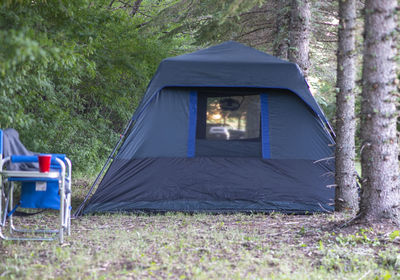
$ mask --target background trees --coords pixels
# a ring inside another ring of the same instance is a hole
[[[309,59],[310,28],[311,13],[309,0],[304,0],[300,1],[296,0],[292,0],[290,8],[291,9],[289,31],[289,44],[288,59],[293,62],[299,65],[300,69],[302,69],[304,76],[307,78],[310,64]]]
[[[362,147],[361,158],[363,178],[360,211],[361,218],[368,221],[374,221],[389,218],[399,222],[400,207],[399,169],[396,122],[399,115],[396,109],[398,102],[398,93],[396,89],[398,82],[396,75],[397,35],[395,30],[398,26],[396,15],[397,0],[383,0],[377,1],[367,0],[365,6],[365,24],[363,69],[362,80],[363,84],[361,110],[361,129]]]
[[[75,169],[94,174],[107,156],[140,99],[159,62],[170,54],[172,39],[158,40],[152,32],[142,33],[135,27],[143,22],[143,18],[132,18],[130,13],[120,10],[111,11],[108,7],[109,1],[96,1],[75,0],[71,1],[10,1],[0,7],[0,98],[0,123],[2,128],[13,127],[18,130],[24,143],[33,151],[65,152],[73,159]]]
[[[336,120],[336,159],[335,178],[336,186],[335,209],[339,211],[349,209],[353,210],[358,210],[358,191],[356,183],[355,162],[355,132],[356,128],[355,109],[355,82],[356,74],[355,61],[356,55],[355,50],[356,4],[356,0],[339,0],[339,23],[338,34],[337,71],[337,77]]]
[[[353,0],[341,1],[340,16],[337,1],[259,0],[102,0],[98,1],[80,0],[45,1],[7,0],[0,7],[0,123],[0,128],[13,127],[20,131],[23,142],[33,151],[63,151],[72,158],[76,169],[88,174],[98,171],[131,116],[158,64],[165,57],[179,54],[228,40],[235,40],[298,63],[308,75],[308,82],[315,97],[330,119],[338,128],[338,151],[343,152],[337,168],[344,181],[338,183],[341,190],[350,190],[349,194],[339,193],[337,197],[354,197],[354,177],[352,160],[362,149],[363,173],[366,184],[364,198],[392,196],[387,188],[371,191],[371,187],[383,184],[376,175],[370,176],[365,174],[389,170],[383,180],[395,190],[398,183],[394,178],[397,174],[392,167],[398,164],[393,146],[397,140],[394,129],[396,93],[384,94],[395,91],[395,73],[388,70],[393,68],[396,48],[393,0],[380,1],[387,7],[375,7],[376,1],[367,1],[367,31],[383,24],[379,15],[388,14],[390,31],[380,30],[365,34],[366,48],[363,78],[363,143],[356,137],[356,155],[351,140],[353,129],[343,128],[343,124],[354,124],[357,115],[352,115],[354,101],[351,93],[360,91],[358,84],[351,81],[361,78],[351,68],[362,69],[351,59],[361,54],[361,18],[355,18]],[[335,118],[335,105],[336,85],[339,89],[338,102],[345,107],[339,107]],[[336,55],[338,36],[339,17],[341,21],[339,32],[340,44],[338,59]],[[374,161],[380,155],[384,165],[378,168]],[[365,203],[361,210],[376,208],[374,204]],[[371,34],[379,34],[380,47]],[[353,204],[345,203],[341,206],[354,208]],[[378,123],[382,130],[372,130]],[[296,61],[300,50],[303,58]],[[381,82],[375,76],[386,77]],[[387,55],[383,60],[376,59],[382,55]],[[381,13],[368,13],[372,9]],[[377,50],[385,50],[385,54]]]
[[[275,30],[275,36],[273,48],[273,55],[286,60],[288,59],[289,43],[289,26],[291,18],[290,13],[291,15],[291,8],[289,0],[276,0],[275,5],[276,9]]]

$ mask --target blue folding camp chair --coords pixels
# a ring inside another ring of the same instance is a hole
[[[50,172],[39,172],[37,163],[38,159],[38,155],[9,155],[3,159],[3,131],[0,129],[0,237],[7,240],[37,240],[41,241],[58,240],[63,244],[64,234],[70,235],[71,203],[71,162],[65,155],[59,154],[52,154]],[[22,228],[16,226],[13,220],[13,216],[18,208],[31,209],[52,209],[59,210],[59,219],[54,229],[44,228],[37,229],[37,224],[34,228],[26,225]],[[5,228],[9,228],[9,235],[5,234]],[[15,190],[20,187],[20,192]],[[24,168],[18,168],[24,164]]]

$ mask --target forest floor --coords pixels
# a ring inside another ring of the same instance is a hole
[[[352,218],[347,214],[284,215],[279,213],[265,214],[227,214],[223,215],[169,213],[162,215],[124,215],[120,214],[84,216],[72,221],[72,233],[61,246],[56,242],[22,242],[0,241],[0,279],[205,279],[400,279],[400,232],[394,225],[378,224],[367,226],[356,225],[342,227]],[[46,212],[33,216],[23,218],[30,223],[48,224],[57,217],[55,212]],[[87,188],[77,186],[74,198],[74,207],[82,200],[84,192]]]

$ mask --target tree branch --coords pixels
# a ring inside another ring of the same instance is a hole
[[[336,27],[340,24],[336,23],[338,24],[333,23],[318,21],[314,21],[314,23],[323,25],[334,26]]]
[[[131,18],[132,16],[133,18],[138,11],[141,4],[143,0],[136,0],[135,3],[134,3],[131,11],[130,14]]]
[[[240,38],[256,32],[262,30],[266,28],[264,27],[260,27],[262,28],[258,28],[251,31],[247,32],[243,34],[238,35],[236,38]]]
[[[115,1],[116,0],[112,0],[109,5],[108,7],[111,8],[113,4]]]

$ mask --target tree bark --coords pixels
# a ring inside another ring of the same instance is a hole
[[[396,111],[396,63],[395,58],[397,50],[396,41],[396,16],[397,0],[367,0],[365,4],[364,58],[363,63],[363,83],[361,113],[361,134],[362,142],[361,155],[363,180],[362,181],[362,192],[359,215],[361,220],[367,222],[389,218],[399,223],[399,205],[400,201],[399,182],[398,150],[396,132],[396,119],[398,115]]]
[[[356,181],[355,164],[355,96],[354,92],[355,82],[355,35],[356,13],[356,0],[339,0],[339,22],[338,39],[339,37],[337,60],[337,84],[338,92],[336,98],[336,150],[335,154],[336,158],[336,169],[335,180],[336,184],[335,201],[335,211],[342,211],[347,210],[358,211],[358,194]]]
[[[277,13],[275,23],[276,24],[275,31],[276,35],[273,47],[274,56],[287,60],[288,59],[289,43],[289,36],[290,14],[290,0],[275,0],[276,4],[276,9]]]
[[[130,16],[132,17],[135,16],[135,15],[138,11],[142,1],[144,0],[136,0],[134,3],[130,12]]]
[[[311,16],[310,5],[310,0],[291,0],[291,15],[289,36],[290,40],[290,45],[288,55],[289,60],[299,65],[300,69],[303,71],[303,75],[307,77],[310,64],[309,59],[310,28],[310,20]]]

